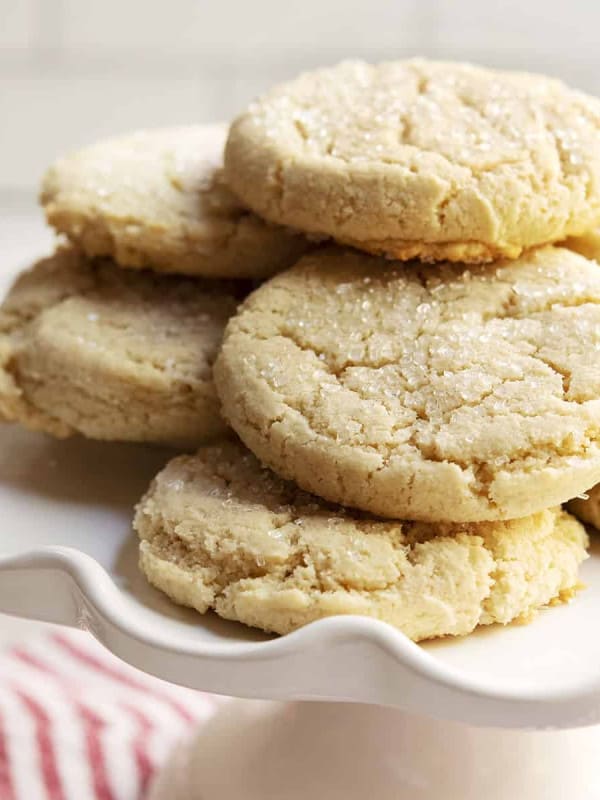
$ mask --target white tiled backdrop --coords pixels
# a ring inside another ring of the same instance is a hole
[[[582,88],[600,92],[600,0],[355,0],[76,0],[0,0],[0,191],[33,191],[46,164],[57,154],[105,135],[132,128],[230,117],[270,83],[292,75],[300,69],[354,55],[374,59],[416,54],[459,57],[491,64],[543,70],[562,76]]]

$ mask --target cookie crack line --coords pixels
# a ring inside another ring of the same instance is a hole
[[[406,173],[426,174],[428,170],[418,165],[409,163],[407,159],[408,152],[413,156],[428,155],[443,163],[448,171],[462,170],[475,181],[487,174],[492,174],[501,170],[505,167],[530,162],[530,157],[526,154],[507,155],[501,158],[477,166],[458,160],[454,160],[438,150],[408,140],[406,135],[414,125],[410,120],[400,118],[399,145],[407,151],[401,156],[393,157],[388,154],[370,156],[368,152],[357,158],[343,155],[336,146],[336,140],[334,136],[324,149],[324,154],[329,160],[343,164],[348,167],[359,165],[372,165],[383,164],[393,167]],[[298,120],[293,119],[294,127],[306,149],[310,140],[307,130]],[[282,187],[286,182],[286,162],[282,161],[278,165],[279,181]],[[450,191],[460,194],[461,188],[454,181],[450,186]]]
[[[350,580],[334,574],[329,567],[317,567],[310,543],[304,540],[298,521],[310,526],[311,522],[321,523],[321,517],[313,518],[298,514],[293,519],[281,524],[269,524],[269,534],[289,527],[289,536],[284,540],[289,549],[284,559],[270,564],[260,551],[254,552],[246,551],[247,558],[239,568],[241,575],[229,575],[227,571],[216,570],[211,584],[212,598],[209,607],[215,610],[219,602],[231,589],[253,581],[259,581],[273,574],[284,583],[292,579],[298,569],[313,568],[306,590],[325,595],[331,595],[341,590],[350,594],[362,595],[366,592],[376,594],[384,593],[400,588],[407,575],[398,567],[394,577],[387,579],[380,576],[375,587],[353,585]],[[226,556],[217,550],[218,559],[212,558],[198,542],[181,538],[169,520],[160,515],[150,532],[146,532],[143,541],[149,544],[158,558],[179,566],[183,563],[186,568],[215,569],[217,561]],[[412,544],[407,541],[399,542],[391,538],[389,542],[395,552],[404,556],[411,568],[419,568],[419,546],[436,540],[440,544],[453,541],[453,537],[443,534],[438,537],[433,536]],[[494,550],[485,541],[484,537],[473,533],[473,540],[488,551],[493,562],[488,571],[490,577],[497,562]],[[230,530],[223,530],[219,538],[221,542],[230,541],[236,544],[237,540]],[[336,517],[342,522],[360,524],[360,517]],[[386,524],[386,520],[367,517],[365,521]],[[455,534],[462,533],[459,525]],[[399,529],[405,523],[398,522]]]
[[[447,455],[436,457],[431,453],[427,453],[416,441],[422,432],[415,428],[406,444],[414,449],[425,462],[452,464],[467,472],[472,467],[487,466],[488,458],[483,456],[478,458],[473,453],[467,462]],[[401,458],[397,445],[378,443],[376,444],[353,444],[356,448],[383,456],[382,468],[387,467],[394,458]],[[331,441],[336,441],[336,437],[325,429],[317,429],[307,421],[305,411],[301,404],[294,404],[271,386],[279,401],[289,409],[299,414],[313,433]],[[494,394],[493,389],[477,401],[470,403],[463,403],[460,407],[449,410],[447,419],[441,419],[437,424],[432,418],[425,415],[419,419],[432,426],[431,433],[432,438],[439,434],[450,418],[459,408],[476,408],[488,396]],[[565,452],[559,444],[545,445],[550,451],[546,458],[553,456],[560,458],[578,455],[585,457],[586,448],[583,444],[573,453]],[[503,462],[503,467],[508,467],[517,463],[524,457],[530,454],[530,450],[525,444],[522,449],[516,451]],[[563,387],[567,379],[546,360],[538,359],[560,376]],[[590,434],[600,435],[600,425],[595,426],[588,437],[589,445],[594,437]],[[413,428],[414,424],[408,421],[405,426],[400,426],[400,430]],[[539,414],[518,414],[523,417],[537,417]],[[348,417],[359,426],[363,425],[360,420]],[[510,379],[506,379],[505,383],[509,383]],[[361,395],[354,392],[363,399]]]
[[[512,156],[506,155],[502,158],[480,165],[475,169],[474,165],[458,160],[454,160],[439,150],[411,140],[411,133],[415,125],[411,118],[400,114],[397,123],[399,128],[398,137],[398,144],[414,155],[427,154],[443,162],[448,169],[452,170],[458,167],[466,172],[470,177],[474,179],[487,173],[493,173],[505,167],[520,163],[526,163],[531,160],[528,154],[521,152]],[[407,163],[406,156],[394,158],[387,154],[372,156],[367,152],[356,158],[342,154],[336,144],[335,136],[324,149],[325,155],[332,160],[351,166],[358,163],[365,164],[373,164],[384,163],[410,173],[413,169],[413,165]],[[310,139],[310,133],[296,116],[292,121],[306,152]],[[419,96],[425,96],[427,89],[428,79],[423,79],[426,86],[425,92],[419,92]],[[469,109],[476,111],[476,106],[470,105]],[[486,119],[482,113],[478,111],[482,119]],[[496,129],[492,128],[496,134],[500,132]],[[305,112],[311,109],[304,107]],[[460,191],[455,183],[455,189]],[[416,169],[420,171],[417,164]],[[284,174],[285,169],[282,165]]]
[[[300,351],[314,355],[320,367],[326,370],[331,377],[335,377],[344,388],[357,394],[363,399],[370,399],[344,383],[344,374],[350,369],[356,368],[378,370],[388,367],[398,366],[398,356],[377,360],[362,361],[358,359],[349,359],[335,367],[328,363],[325,350],[316,348],[302,339],[290,328],[281,327],[278,331],[278,335],[294,344]],[[580,303],[552,303],[546,308],[532,312],[526,316],[514,315],[507,312],[496,317],[491,313],[481,319],[486,322],[508,319],[526,319],[549,310],[576,308],[586,305],[600,305],[600,297],[590,303],[586,300]],[[570,375],[565,371],[559,370],[554,363],[540,355],[541,344],[535,351],[528,354],[529,357],[538,360],[563,379],[563,395],[566,399],[569,387]],[[500,385],[513,382],[515,377],[500,378],[494,388],[470,402],[465,400],[461,402],[460,407],[474,407],[480,403]],[[429,367],[428,374],[442,378],[448,371]],[[405,383],[404,391],[416,391],[428,384],[426,380],[421,385],[409,386]],[[453,374],[468,373],[472,367],[467,366],[456,370]],[[261,337],[250,332],[246,333],[259,341],[266,341],[267,337]],[[362,340],[365,344],[373,334],[367,332]],[[574,399],[567,401],[580,404],[587,401],[579,401]],[[452,414],[457,408],[448,409],[448,415]],[[422,330],[415,335],[416,339],[422,334]],[[380,400],[385,406],[385,397]],[[449,419],[442,419],[443,424]],[[404,378],[403,374],[398,376]]]
[[[325,597],[334,595],[340,591],[356,596],[372,595],[378,596],[401,588],[406,576],[401,570],[394,579],[380,580],[375,588],[368,586],[355,586],[350,582],[332,574],[324,576],[321,570],[316,568],[308,545],[301,541],[290,543],[292,551],[284,563],[278,563],[274,574],[285,586],[286,582],[293,582],[296,571],[313,567],[313,572],[309,585],[304,587],[304,591],[315,592]],[[219,601],[225,598],[232,590],[253,582],[259,582],[273,575],[266,563],[260,563],[262,556],[257,556],[244,575],[230,577],[226,575],[219,576],[210,584],[212,591],[212,598],[208,606],[212,610],[218,610]],[[210,556],[203,553],[204,559],[200,561],[195,555],[193,545],[185,543],[175,534],[163,529],[156,532],[155,539],[160,538],[161,544],[172,545],[172,549],[184,549],[184,556],[190,556],[190,569],[200,566],[205,569],[215,568]],[[491,597],[495,574],[501,569],[500,563],[494,560],[487,574],[490,581],[487,594],[480,598],[479,621],[486,612],[486,603]],[[419,568],[419,556],[407,544],[397,548],[404,551],[407,561],[412,569]],[[165,560],[177,566],[181,566],[178,554],[165,553],[162,547],[154,549],[154,555],[161,560]],[[482,537],[474,535],[481,545],[495,559],[493,550],[484,544]],[[440,536],[438,541],[442,543],[451,537]],[[152,546],[153,538],[144,539]]]
[[[282,412],[270,419],[266,420],[264,426],[254,422],[244,398],[238,398],[238,411],[242,412],[246,426],[252,429],[261,438],[270,439],[270,432],[275,425],[282,423],[286,415]],[[275,390],[274,390],[278,403],[290,412],[299,415],[304,424],[317,439],[336,440],[313,426],[303,413],[301,407],[296,406],[291,403]],[[355,448],[366,453],[371,453],[380,457],[381,463],[370,474],[371,476],[389,467],[392,459],[396,454],[383,452],[375,446],[362,445]],[[418,448],[414,448],[415,454],[419,455],[425,461],[433,463],[444,463],[454,465],[475,481],[475,476],[471,467],[464,467],[460,462],[456,462],[449,458],[437,459],[426,456]],[[239,426],[234,426],[243,441],[247,440],[243,431],[239,430]],[[336,477],[338,481],[343,480],[342,472],[336,471]],[[493,502],[491,497],[486,493],[491,504]]]
[[[282,404],[292,411],[299,414],[315,435],[334,441],[334,435],[325,429],[316,428],[308,419],[302,404],[292,402],[288,396],[284,396],[265,376],[261,376]],[[455,465],[463,470],[468,470],[470,464],[477,466],[486,464],[486,459],[472,456],[468,463],[447,456],[436,458],[431,454],[427,454],[416,444],[415,439],[420,433],[416,429],[411,435],[409,442],[424,460],[434,463],[447,463]],[[426,414],[423,419],[434,426],[432,436],[441,430],[458,408],[465,407],[477,407],[488,396],[494,393],[501,385],[513,382],[512,378],[502,378],[495,387],[477,399],[469,403],[465,402],[459,406],[448,410],[447,415],[436,423]],[[394,445],[378,444],[376,445],[354,445],[368,452],[375,452],[384,458],[382,467],[389,465],[389,461],[398,454]],[[279,335],[285,338],[300,350],[315,355],[320,367],[325,368],[329,366],[319,357],[318,352],[295,338],[291,331],[280,331]],[[564,398],[568,389],[567,385],[569,376],[559,371],[551,361],[542,357],[537,351],[529,354],[529,357],[538,360],[554,373],[561,377],[561,384]],[[344,371],[350,367],[365,366],[358,363],[353,363],[338,370],[331,370],[328,374],[338,379],[340,386],[363,399],[369,399],[355,390],[347,387],[341,380]],[[529,452],[524,445],[523,449],[504,462],[506,467],[516,463]],[[552,455],[561,458],[569,455],[556,443],[548,446]],[[587,401],[565,400],[566,402],[581,405]],[[383,366],[394,366],[398,361],[383,362]],[[402,428],[410,429],[415,424],[408,421]],[[271,423],[281,422],[281,417]],[[523,413],[518,416],[528,416]],[[358,419],[356,424],[361,424]]]

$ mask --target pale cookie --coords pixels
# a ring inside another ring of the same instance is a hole
[[[564,241],[563,246],[567,247],[579,253],[587,258],[600,262],[600,229],[596,229],[579,236],[570,237]]]
[[[71,250],[60,250],[53,256],[40,262],[18,279],[0,309],[0,418],[63,437],[79,432],[89,438],[160,443],[192,447],[225,431],[212,378],[212,367],[227,319],[235,310],[237,301],[229,284],[123,271],[110,262],[93,263]]]
[[[579,497],[575,498],[568,503],[568,508],[570,512],[584,522],[600,530],[600,484],[597,484]]]
[[[225,160],[228,182],[244,202],[267,219],[317,234],[325,234],[364,250],[404,259],[482,262],[501,257],[517,257],[523,249],[585,232],[600,222],[600,102],[547,77],[529,74],[496,71],[465,64],[412,60],[370,65],[363,62],[347,62],[304,75],[276,88],[255,103],[231,125]]]
[[[215,378],[226,418],[249,448],[276,472],[323,498],[391,518],[453,521],[507,519],[524,516],[568,500],[600,480],[600,268],[570,250],[548,247],[528,252],[518,260],[478,266],[401,264],[333,247],[304,257],[294,268],[270,280],[251,295],[227,326],[223,347],[215,365]]]
[[[586,536],[582,526],[561,509],[547,510],[521,520],[453,525],[380,520],[330,505],[275,477],[238,443],[202,448],[197,455],[176,458],[159,474],[136,510],[135,527],[141,538],[140,564],[149,581],[178,603],[193,607],[202,613],[213,608],[219,615],[273,632],[285,633],[317,619],[336,614],[362,614],[392,623],[413,640],[470,633],[477,625],[509,622],[518,618],[527,620],[539,608],[556,599],[567,599],[578,586],[578,566],[586,556]]]
[[[150,267],[156,270],[209,277],[263,278],[291,265],[309,246],[305,238],[263,221],[242,206],[225,184],[222,171],[222,153],[227,130],[225,125],[198,126],[144,131],[98,143],[59,161],[48,171],[43,181],[41,197],[48,221],[91,256],[111,256],[123,267]]]

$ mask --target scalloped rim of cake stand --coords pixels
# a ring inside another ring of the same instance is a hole
[[[169,631],[169,625],[153,627],[126,594],[122,592],[102,566],[90,556],[73,548],[52,546],[0,559],[0,609],[11,614],[86,628],[118,657],[151,674],[195,689],[243,697],[284,700],[354,701],[393,706],[405,711],[482,725],[537,728],[570,727],[600,722],[600,677],[575,689],[511,691],[488,685],[442,663],[389,624],[363,616],[333,617],[314,622],[293,633],[272,640],[257,642],[205,643],[189,640],[181,633]]]

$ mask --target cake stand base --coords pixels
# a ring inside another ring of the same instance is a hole
[[[389,708],[356,704],[328,703],[281,703],[233,699],[188,742],[177,748],[155,783],[149,800],[347,800],[400,800],[565,800],[593,800],[600,797],[600,772],[597,765],[600,748],[600,726],[568,731],[533,732],[477,728],[405,714]]]

